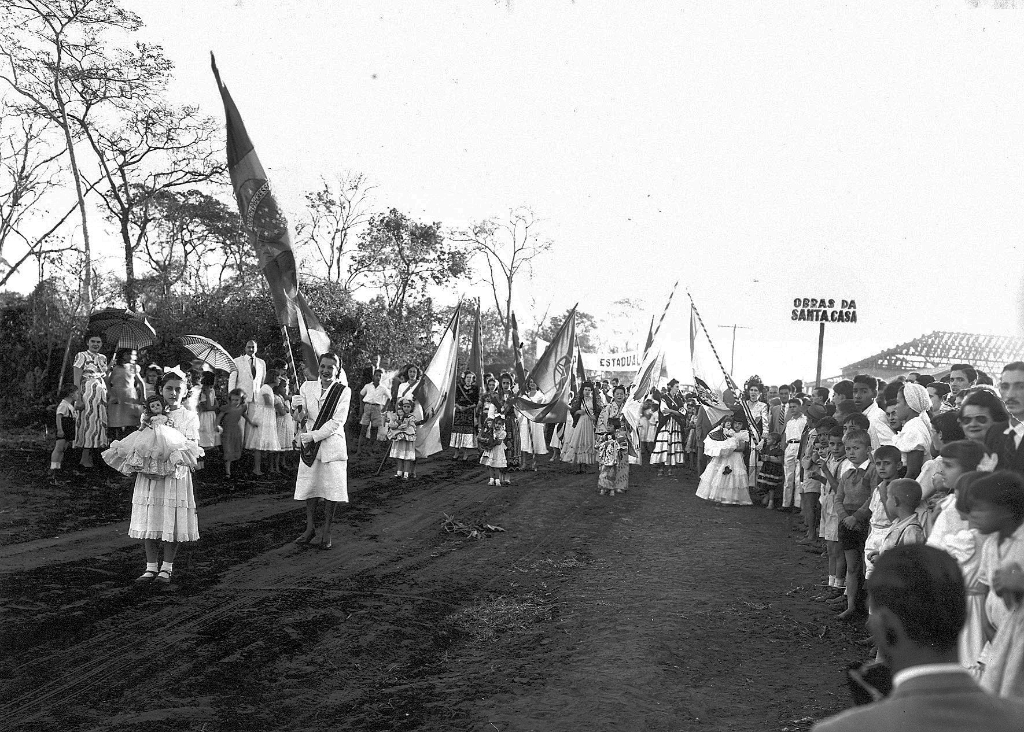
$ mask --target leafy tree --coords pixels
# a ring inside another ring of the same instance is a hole
[[[403,317],[409,305],[419,302],[426,297],[428,285],[453,286],[469,274],[466,252],[447,243],[443,235],[440,223],[423,224],[392,208],[387,213],[371,216],[359,239],[358,250],[353,257],[353,265],[359,272],[357,281],[381,292],[387,313],[392,317]]]
[[[596,319],[592,315],[577,309],[576,314],[576,337],[579,348],[584,351],[591,351],[596,348],[598,327]],[[552,341],[571,311],[571,309],[562,314],[552,316],[546,325],[540,326],[533,335],[533,339],[539,338],[548,341]]]

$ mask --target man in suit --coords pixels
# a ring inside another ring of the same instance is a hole
[[[244,354],[234,359],[237,370],[229,375],[228,390],[239,388],[245,393],[247,403],[251,404],[255,395],[264,384],[266,373],[266,362],[256,356],[258,346],[254,340],[249,340],[246,345]]]
[[[788,402],[792,394],[792,388],[788,385],[782,385],[778,387],[778,393],[781,403],[770,408],[768,424],[768,432],[775,433],[782,435],[785,430],[786,416],[788,408]]]
[[[1024,732],[1024,701],[988,695],[958,662],[958,637],[966,617],[966,597],[963,578],[956,560],[944,552],[931,546],[916,544],[895,547],[881,555],[867,584],[870,613],[867,626],[883,660],[893,673],[893,691],[882,700],[846,711],[819,723],[813,728],[814,732],[948,732],[955,730],[983,730],[987,732]]]
[[[1018,361],[1005,365],[999,380],[1000,395],[1010,416],[1009,422],[998,422],[991,427],[986,437],[986,448],[998,456],[998,469],[1013,470],[1024,474],[1024,397],[1024,362]]]

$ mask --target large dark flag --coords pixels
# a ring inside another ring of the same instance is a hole
[[[287,221],[279,207],[270,187],[270,183],[252,144],[238,110],[227,88],[222,82],[212,53],[211,64],[225,108],[227,137],[227,157],[230,177],[245,230],[256,253],[272,294],[279,323],[288,326],[298,325],[296,298],[298,294],[298,284],[295,260],[291,247]]]
[[[516,400],[516,408],[526,417],[534,422],[551,423],[559,423],[565,421],[568,415],[573,359],[577,350],[575,330],[576,320],[576,307],[574,306],[554,338],[549,344],[528,376],[537,384],[540,394],[536,402],[520,396]]]

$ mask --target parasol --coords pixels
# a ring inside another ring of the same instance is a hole
[[[237,367],[227,350],[214,340],[198,335],[183,335],[178,338],[179,342],[199,359],[216,369],[232,372],[237,371]]]
[[[107,342],[116,341],[117,349],[132,349],[136,350],[152,345],[156,342],[156,332],[144,315],[126,309],[106,308],[92,314],[89,319],[89,328],[91,332],[101,333]]]

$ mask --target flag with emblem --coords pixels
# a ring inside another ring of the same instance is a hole
[[[516,399],[516,408],[523,415],[534,422],[549,423],[559,423],[566,420],[569,408],[569,396],[574,356],[577,350],[576,341],[576,306],[574,306],[556,335],[547,347],[529,374],[529,378],[536,383],[540,393],[536,401],[532,401],[521,395]]]
[[[424,458],[441,451],[449,445],[455,406],[455,398],[458,370],[458,351],[461,309],[461,303],[457,308],[441,338],[435,353],[414,392],[413,398],[422,410],[423,418],[417,427],[416,454],[417,458]]]

